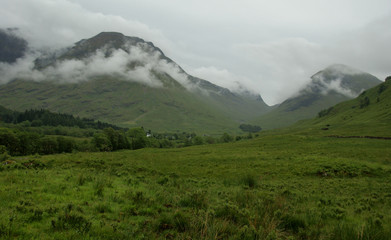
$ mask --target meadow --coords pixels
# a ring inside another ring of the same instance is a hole
[[[195,146],[186,148],[125,150],[116,152],[84,153],[69,153],[56,155],[13,157],[0,166],[0,239],[7,239],[391,239],[391,155],[390,140],[377,139],[333,138],[307,132],[285,133],[267,132],[254,139],[230,143]]]

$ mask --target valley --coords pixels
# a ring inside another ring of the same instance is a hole
[[[0,86],[0,239],[338,239],[391,239],[391,86],[390,76],[383,82],[372,75],[341,64],[334,64],[313,75],[308,85],[290,98],[275,106],[268,106],[259,94],[246,90],[235,92],[188,74],[152,43],[136,37],[128,37],[120,33],[104,32],[91,38],[82,40],[67,48],[46,53],[30,62],[29,68],[19,71],[20,58],[26,51],[24,41],[0,35],[0,39],[6,39],[8,48],[2,56]],[[7,50],[19,48],[16,57]]]

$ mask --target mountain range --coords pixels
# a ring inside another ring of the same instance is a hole
[[[31,64],[25,64],[32,50],[28,48],[26,41],[15,35],[10,31],[0,31],[0,46],[7,46],[0,49],[2,78],[0,76],[0,105],[19,111],[44,108],[52,111],[72,114],[77,116],[91,118],[127,127],[140,126],[157,131],[192,131],[208,133],[234,132],[239,130],[238,126],[242,123],[250,123],[259,125],[264,129],[286,126],[298,120],[313,117],[320,111],[342,101],[353,98],[366,89],[382,82],[375,77],[343,65],[334,65],[312,76],[312,81],[296,95],[277,106],[268,106],[259,94],[255,94],[248,91],[234,92],[205,80],[190,75],[152,43],[136,37],[130,37],[114,32],[103,32],[91,38],[82,40],[70,47],[37,54],[34,49],[34,58]]]

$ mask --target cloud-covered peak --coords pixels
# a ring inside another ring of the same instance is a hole
[[[151,87],[177,86],[181,86],[189,90],[202,90],[196,82],[192,81],[180,66],[164,55],[162,51],[151,43],[137,37],[129,37],[117,32],[103,32],[91,38],[80,40],[72,46],[52,51],[48,51],[41,53],[37,50],[13,63],[4,63],[0,65],[0,71],[2,74],[1,83],[5,83],[18,78],[28,80],[38,81],[49,80],[61,83],[74,83],[82,81],[87,81],[97,76],[108,75],[115,76],[122,80],[141,83]]]
[[[369,74],[346,65],[340,64],[334,64],[321,71],[320,71],[311,77],[311,81],[302,92],[306,92],[319,93],[326,95],[332,91],[336,92],[350,98],[356,97],[359,94],[364,90],[368,88],[372,87],[380,83],[380,80],[373,76]]]

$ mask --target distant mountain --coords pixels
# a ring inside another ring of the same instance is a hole
[[[197,78],[187,74],[183,69],[169,58],[158,48],[151,43],[135,37],[127,37],[120,33],[110,32],[103,32],[89,39],[81,40],[71,47],[44,54],[35,61],[35,66],[32,70],[31,78],[18,78],[0,86],[0,104],[19,111],[32,108],[42,108],[57,112],[61,112],[108,122],[120,125],[125,127],[142,126],[158,131],[199,131],[209,132],[238,131],[240,123],[248,121],[265,113],[270,109],[259,95],[247,93],[235,93],[202,79]]]
[[[0,62],[12,63],[16,62],[17,59],[23,57],[25,54],[27,50],[27,42],[23,39],[14,34],[15,29],[0,29]]]
[[[311,128],[320,131],[327,135],[348,136],[391,137],[391,76],[384,82],[373,88],[367,90],[360,94],[357,98],[343,102],[319,112],[317,117],[313,119],[301,122],[295,125],[297,127]]]
[[[365,90],[381,83],[381,81],[375,77],[369,74],[344,65],[339,64],[337,65],[333,65],[317,73],[311,77],[311,82],[303,89],[294,96],[286,100],[277,107],[268,113],[253,121],[264,129],[268,129],[284,127],[288,126],[300,120],[315,117],[319,111],[330,107],[340,102],[348,100],[357,96]]]

